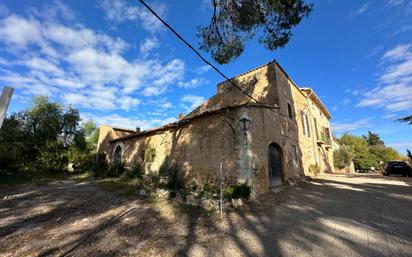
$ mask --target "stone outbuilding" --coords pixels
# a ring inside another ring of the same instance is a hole
[[[178,121],[161,127],[144,131],[134,131],[105,126],[101,127],[97,152],[110,163],[115,160],[122,161],[126,167],[132,167],[137,163],[143,164],[146,173],[158,173],[167,175],[167,171],[173,164],[184,172],[189,180],[204,183],[215,181],[223,174],[226,183],[246,183],[251,186],[253,197],[262,194],[272,188],[290,181],[298,180],[305,175],[311,175],[316,164],[322,172],[333,172],[333,152],[331,148],[331,131],[329,122],[331,115],[311,88],[299,88],[275,60],[267,64],[230,79],[252,98],[239,90],[228,81],[218,84],[216,94],[186,116],[181,116]]]

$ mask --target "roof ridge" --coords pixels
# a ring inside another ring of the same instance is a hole
[[[245,75],[262,68],[269,65],[273,63],[277,63],[276,59],[273,59],[273,60],[267,63],[261,65],[257,67],[250,70],[244,72],[235,76],[230,78],[227,80],[217,83],[217,85],[220,85],[234,79],[239,77]]]

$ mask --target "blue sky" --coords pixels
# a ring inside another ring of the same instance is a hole
[[[138,126],[144,129],[157,126],[176,120],[178,114],[187,112],[215,93],[217,83],[222,81],[221,77],[208,68],[191,52],[146,12],[137,1],[106,0],[96,1],[73,0],[69,1],[3,0],[0,4],[0,83],[16,88],[8,113],[26,109],[34,95],[46,95],[55,101],[73,105],[81,110],[83,119],[93,119],[99,123],[132,128]],[[293,30],[294,36],[285,48],[272,52],[266,50],[255,41],[249,42],[242,56],[230,64],[220,67],[229,76],[234,76],[275,59],[282,65],[297,84],[314,88],[333,116],[332,124],[335,134],[339,135],[346,131],[357,135],[364,134],[369,130],[379,133],[386,143],[404,153],[406,148],[412,149],[412,127],[394,121],[394,119],[412,114],[412,2],[407,0],[349,1],[317,0],[311,15]],[[189,41],[197,46],[196,26],[208,24],[211,12],[209,0],[176,0],[172,1],[148,1],[152,6]]]

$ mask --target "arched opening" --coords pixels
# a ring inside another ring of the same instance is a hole
[[[272,142],[269,146],[268,153],[268,161],[269,183],[269,187],[271,188],[277,186],[282,185],[283,181],[283,156],[281,147],[277,144]]]
[[[117,146],[114,153],[114,157],[113,159],[114,163],[121,163],[122,161],[122,150],[121,146]]]

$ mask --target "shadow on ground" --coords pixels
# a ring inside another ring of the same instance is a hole
[[[392,177],[388,179],[380,176],[366,177],[330,176],[317,179],[294,188],[289,188],[277,194],[267,194],[248,206],[227,214],[222,222],[217,216],[192,207],[157,203],[146,203],[139,200],[118,197],[87,183],[79,184],[66,183],[43,186],[34,186],[0,192],[2,199],[7,194],[7,199],[0,201],[0,255],[11,256],[191,256],[409,256],[412,251],[412,197],[411,178]]]

